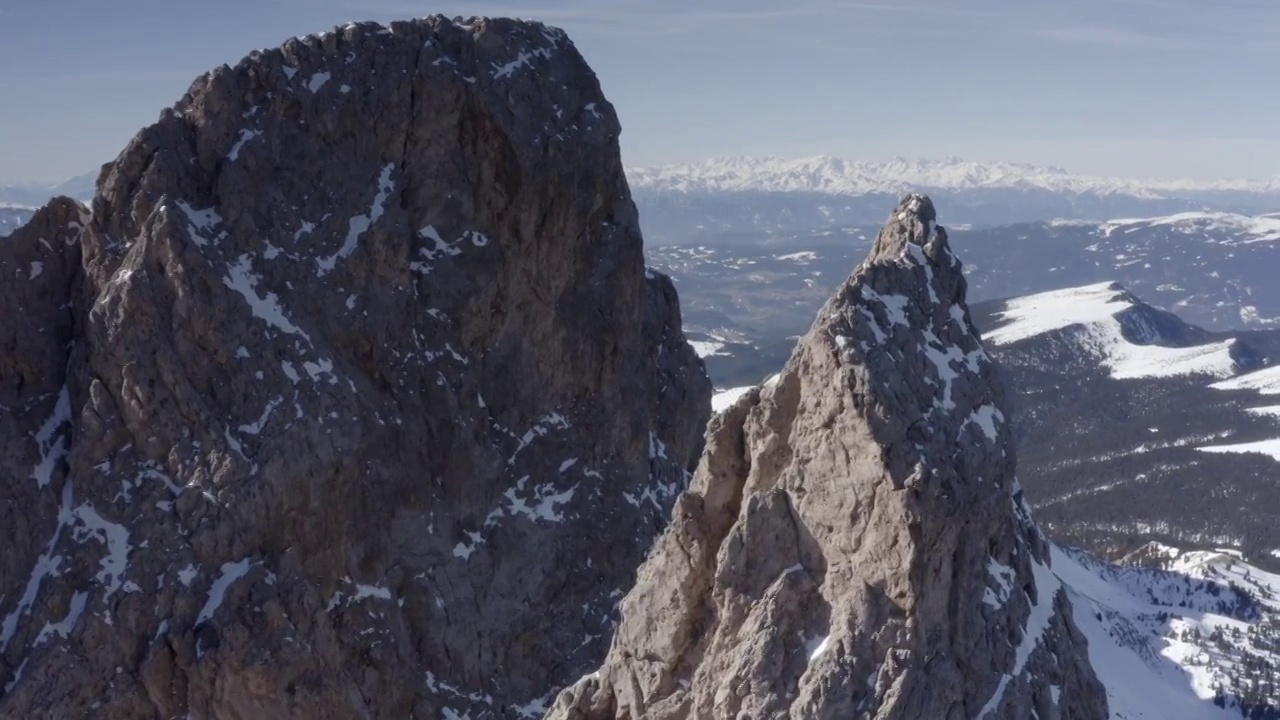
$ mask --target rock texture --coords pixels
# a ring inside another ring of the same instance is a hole
[[[602,661],[613,612],[700,454],[710,390],[701,364],[682,338],[676,293],[667,278],[645,271],[636,214],[620,164],[617,119],[593,75],[563,32],[531,22],[432,18],[389,25],[360,24],[286,43],[207,74],[103,170],[91,212],[69,200],[56,200],[0,246],[0,689],[0,716],[35,718],[462,718],[539,716],[556,691]]]
[[[975,718],[1106,718],[1106,701],[1060,583],[1049,569],[1048,545],[1031,519],[1014,476],[1015,462],[1004,390],[966,310],[964,276],[927,197],[911,194],[895,209],[866,260],[827,303],[783,370],[713,420],[692,486],[677,502],[671,523],[622,604],[622,619],[604,666],[561,694],[548,718],[872,718],[969,720]]]

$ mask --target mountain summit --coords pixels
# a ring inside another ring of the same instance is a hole
[[[615,604],[666,519],[700,449],[711,387],[684,335],[671,281],[644,268],[640,230],[620,162],[618,121],[591,71],[563,32],[537,23],[433,17],[383,26],[367,22],[288,42],[201,77],[102,173],[92,210],[58,199],[0,245],[0,474],[0,715],[8,717],[367,718],[534,717],[561,687],[603,659]]]
[[[745,395],[712,421],[703,458],[668,527],[622,604],[622,619],[605,665],[562,694],[549,717],[558,720],[622,718],[1105,718],[1107,697],[1092,669],[1063,584],[1050,568],[1050,548],[1029,515],[1015,477],[1014,446],[1004,388],[968,315],[963,274],[929,199],[913,193],[894,210],[868,257],[825,305],[779,375]]]

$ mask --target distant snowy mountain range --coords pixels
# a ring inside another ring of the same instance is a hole
[[[1143,180],[1074,175],[1059,167],[1004,162],[984,163],[952,158],[929,160],[896,158],[886,161],[856,161],[824,156],[798,159],[736,157],[654,167],[630,167],[627,172],[633,189],[682,192],[808,192],[855,196],[878,193],[900,193],[910,190],[1024,189],[1066,193],[1118,194],[1150,199],[1171,198],[1199,192],[1236,192],[1280,195],[1280,176],[1256,180]]]
[[[20,184],[0,184],[0,237],[5,236],[28,221],[36,209],[49,201],[52,197],[64,195],[86,202],[93,199],[98,171],[92,171],[55,184],[32,183]]]
[[[0,207],[37,208],[43,205],[53,197],[63,195],[83,201],[91,200],[94,194],[98,171],[94,170],[54,184],[39,183],[0,184]]]
[[[746,233],[793,233],[860,224],[879,224],[883,208],[909,189],[926,191],[944,208],[951,224],[987,226],[1061,218],[1099,221],[1119,217],[1150,217],[1197,211],[1212,211],[1251,216],[1280,212],[1280,176],[1255,180],[1144,180],[1074,175],[1060,168],[1001,162],[979,163],[951,158],[937,161],[896,159],[884,162],[854,161],[822,156],[799,160],[734,158],[648,168],[634,167],[627,170],[648,240],[660,244],[686,244],[733,238]]]
[[[1165,216],[1194,213],[1252,217],[1272,214],[1272,228],[1280,228],[1280,177],[1234,180],[1148,180],[1077,175],[1057,167],[1005,162],[975,162],[953,158],[926,160],[896,158],[886,161],[858,161],[822,156],[799,159],[765,158],[725,158],[655,167],[631,167],[626,171],[650,246],[733,240],[744,235],[791,234],[882,222],[883,209],[908,190],[925,190],[947,211],[951,225],[992,226],[1054,219],[1102,221],[1112,218]],[[38,207],[57,194],[85,201],[92,199],[97,170],[58,183],[0,185],[0,235],[13,228],[24,209]]]

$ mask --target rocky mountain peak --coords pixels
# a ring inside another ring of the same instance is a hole
[[[931,200],[920,192],[906,195],[891,214],[888,222],[881,230],[868,260],[872,262],[901,254],[908,244],[923,247],[929,241],[934,228],[936,213]],[[940,239],[945,243],[945,231]]]
[[[1069,600],[1049,567],[1048,548],[1020,497],[1004,387],[969,318],[962,271],[927,197],[910,194],[895,208],[869,256],[826,304],[780,374],[747,394],[712,421],[702,462],[622,607],[622,619],[605,665],[560,695],[550,718],[848,718],[1105,718],[1106,697],[1088,662],[1086,643],[1073,623]]]
[[[385,26],[365,22],[284,43],[208,73],[103,170],[90,214],[70,201],[56,201],[0,245],[0,420],[5,451],[0,457],[0,715],[35,717],[345,718],[534,717],[555,691],[601,661],[615,605],[684,486],[701,445],[710,389],[701,364],[683,338],[675,290],[667,278],[644,270],[641,234],[618,154],[618,121],[594,75],[563,32],[537,23],[495,19],[456,21],[437,16]]]

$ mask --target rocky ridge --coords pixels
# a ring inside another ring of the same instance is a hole
[[[1050,547],[1030,517],[1017,482],[1006,398],[996,367],[986,354],[965,305],[965,279],[928,198],[911,194],[895,209],[867,258],[826,304],[780,374],[748,393],[711,421],[704,458],[622,607],[622,619],[605,665],[561,694],[548,717],[554,720],[622,718],[1105,718],[1108,706],[1061,582],[1050,569]]]
[[[536,717],[550,701],[549,693],[601,662],[613,609],[685,484],[701,445],[710,389],[700,362],[683,340],[675,291],[666,277],[644,271],[640,230],[618,155],[619,124],[595,77],[563,32],[533,22],[431,18],[382,26],[365,22],[288,42],[207,74],[102,171],[92,209],[57,199],[0,245],[0,477],[0,715],[28,717],[347,718]]]

